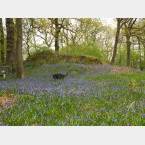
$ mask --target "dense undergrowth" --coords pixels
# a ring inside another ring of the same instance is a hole
[[[105,125],[125,125],[145,125],[145,74],[135,69],[126,68],[126,73],[122,72],[123,68],[121,66],[120,71],[116,71],[120,67],[116,67],[107,65],[93,65],[77,64],[66,63],[62,64],[45,64],[38,67],[30,68],[29,66],[27,69],[27,76],[23,79],[19,79],[9,78],[8,80],[4,80],[0,81],[0,87],[1,97],[7,94],[11,94],[15,95],[16,101],[11,105],[5,104],[1,106],[0,115],[0,125],[12,125],[16,126],[31,125],[39,125],[43,126],[50,125],[62,125],[85,126],[85,125],[89,126],[94,125],[98,126]],[[57,73],[64,73],[64,74],[68,72],[68,76],[61,80],[55,80],[52,78],[52,74]]]

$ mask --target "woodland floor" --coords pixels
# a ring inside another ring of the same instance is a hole
[[[66,125],[73,126],[104,126],[102,125],[111,126],[128,126],[126,125],[136,126],[134,125],[140,126],[145,125],[145,73],[139,70],[126,67],[121,67],[106,65],[91,65],[72,63],[64,63],[60,64],[45,64],[35,67],[26,67],[26,77],[23,79],[17,79],[12,76],[6,79],[0,81],[0,125],[5,126],[9,125],[10,126],[54,126],[68,126]],[[68,71],[68,75],[62,80],[54,80],[52,75],[56,73],[61,73],[66,74]]]

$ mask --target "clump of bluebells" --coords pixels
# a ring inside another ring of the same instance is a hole
[[[114,66],[104,65],[95,65],[73,64],[66,64],[57,64],[49,65],[45,64],[31,70],[28,75],[23,79],[10,79],[7,81],[0,81],[0,92],[3,93],[7,92],[16,94],[17,100],[13,106],[1,106],[0,113],[0,125],[75,125],[101,125],[145,125],[145,103],[144,99],[145,91],[145,78],[142,73],[135,70],[133,70],[132,74],[112,74],[110,73]],[[54,80],[52,75],[56,73],[62,73],[66,74],[68,71],[68,76],[61,80]],[[132,81],[132,77],[136,79]]]

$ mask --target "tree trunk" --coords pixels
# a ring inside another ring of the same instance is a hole
[[[120,25],[121,21],[117,20],[117,29],[116,33],[114,46],[113,55],[111,61],[112,66],[115,62],[115,60],[117,52],[117,47],[119,39],[120,29],[121,28]]]
[[[2,18],[0,18],[0,62],[1,64],[5,64],[5,54],[4,41],[4,33],[2,21]]]
[[[22,18],[16,18],[16,25],[17,29],[16,38],[17,38],[16,41],[17,39],[16,44],[16,57],[17,71],[17,78],[23,78],[24,76],[23,60],[22,53]]]
[[[26,41],[26,47],[28,56],[30,59],[31,54],[30,56],[30,48],[29,44],[30,38],[30,28],[27,32]]]
[[[8,65],[12,65],[13,66],[15,64],[14,51],[15,53],[14,48],[14,25],[13,18],[6,18],[6,22],[7,34],[7,46],[6,61],[7,66]]]
[[[34,26],[34,18],[30,18],[31,24],[31,29],[33,30],[31,30],[33,38],[33,43],[34,43],[33,47],[34,47],[36,51],[37,47],[37,45],[35,37],[36,33]]]
[[[69,36],[68,25],[67,26],[66,35],[67,33],[66,40],[66,44],[68,47],[69,43],[69,38],[68,40]]]
[[[131,45],[130,39],[132,34],[132,29],[137,19],[136,18],[134,19],[135,18],[131,18],[127,20],[129,21],[128,22],[124,24],[125,30],[126,43],[127,47],[127,66],[130,66],[130,59],[131,47],[130,49]]]
[[[127,51],[127,66],[130,66],[130,50],[131,52],[130,47],[131,47],[130,36],[128,35],[126,35],[126,39]]]
[[[59,30],[60,32],[58,22],[58,18],[55,18],[55,51],[59,51]]]

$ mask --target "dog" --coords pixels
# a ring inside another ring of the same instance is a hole
[[[62,79],[68,75],[68,72],[66,75],[62,74],[54,74],[53,77],[55,79]]]

